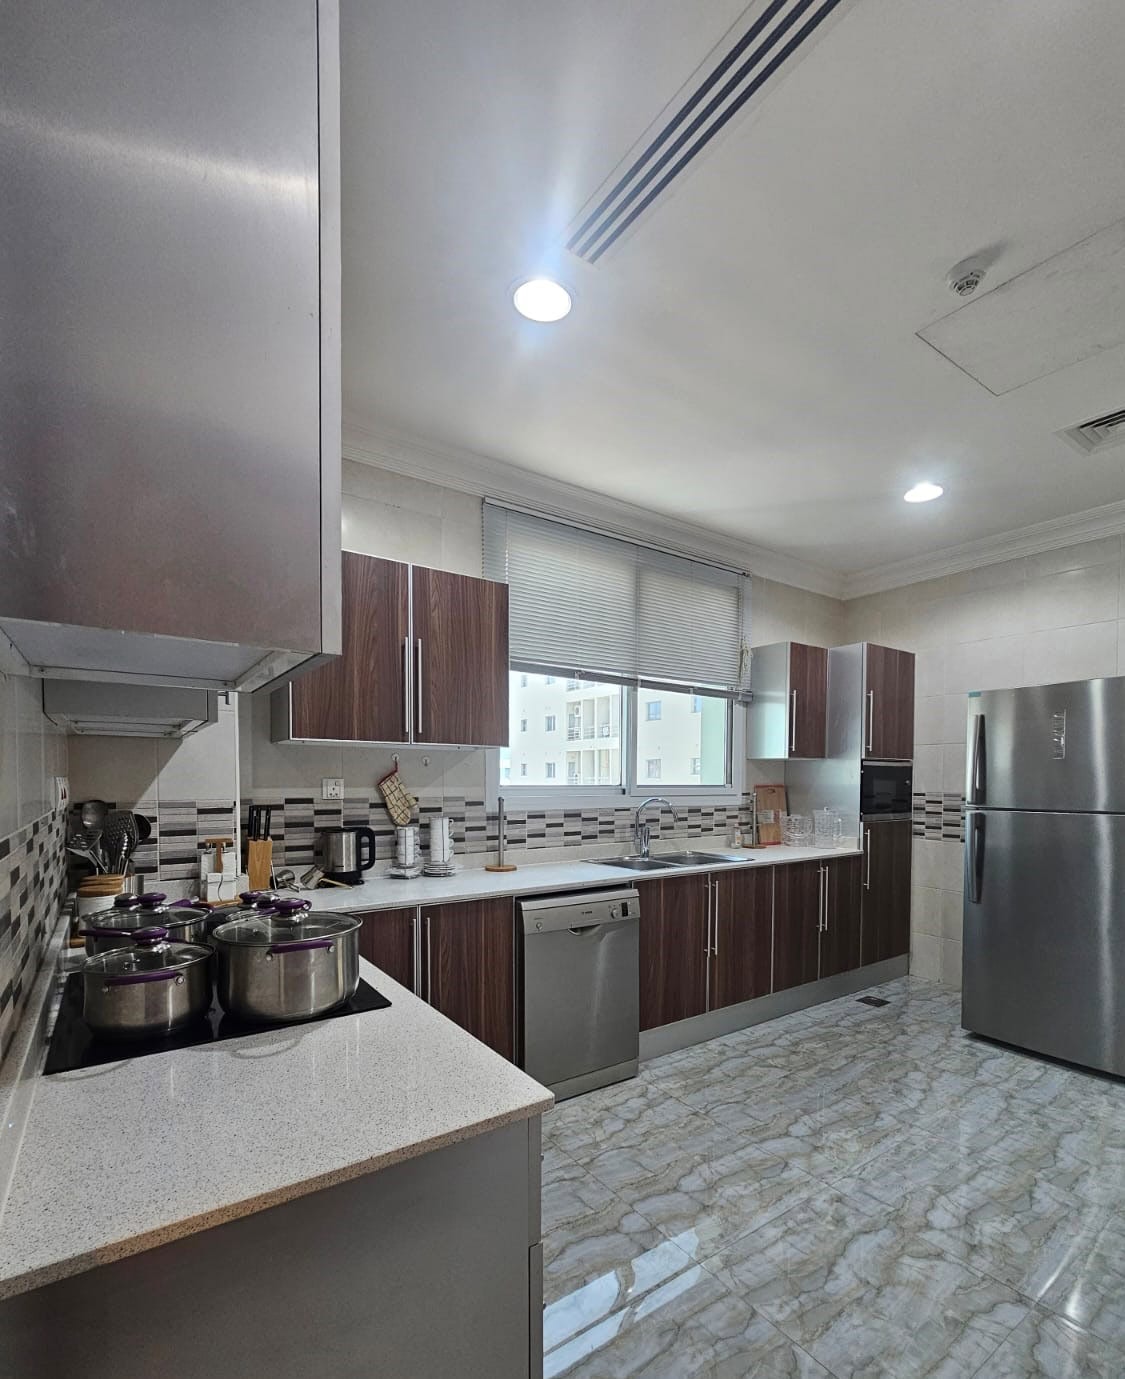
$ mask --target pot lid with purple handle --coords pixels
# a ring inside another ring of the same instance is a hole
[[[143,908],[137,904],[131,908],[113,909],[97,915],[97,928],[132,934],[137,930],[146,928],[158,923],[174,933],[210,916],[211,910],[203,907],[169,907],[156,910]]]
[[[282,910],[282,906],[307,906],[308,902],[282,902],[268,911],[244,912],[242,917],[232,919],[220,925],[213,931],[212,938],[220,944],[267,947],[271,944],[295,940],[342,936],[353,932],[361,926],[362,921],[347,913],[317,912],[302,908]]]
[[[198,962],[211,960],[211,949],[200,945],[180,943],[157,937],[153,941],[142,945],[119,948],[87,958],[82,966],[82,972],[105,976],[147,971],[171,967],[188,967]],[[153,927],[150,932],[156,936],[162,931]]]

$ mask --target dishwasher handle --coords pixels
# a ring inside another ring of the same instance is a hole
[[[584,905],[536,908],[530,907],[522,909],[522,926],[525,936],[558,932],[581,934],[604,929],[612,929],[637,923],[640,915],[640,903],[635,899],[616,903],[611,907]]]

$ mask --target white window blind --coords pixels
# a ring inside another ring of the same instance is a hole
[[[702,689],[736,695],[748,688],[749,578],[740,574],[487,502],[484,509],[485,575],[509,583],[511,661],[515,666],[580,674],[592,679]]]

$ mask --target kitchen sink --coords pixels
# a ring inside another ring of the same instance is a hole
[[[626,856],[626,857],[586,859],[590,864],[614,867],[638,872],[674,869],[675,864],[652,858],[647,858],[639,856]]]
[[[717,865],[735,865],[737,860],[725,855],[706,852],[686,851],[678,852],[659,853],[657,860],[677,866]]]

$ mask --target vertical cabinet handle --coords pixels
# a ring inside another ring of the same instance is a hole
[[[712,954],[717,958],[719,954],[718,937],[717,888],[717,878],[708,876],[709,904],[711,915],[713,942]]]
[[[409,742],[412,734],[411,709],[412,700],[411,695],[410,664],[410,637],[405,637],[403,648],[403,682],[404,704],[404,722],[405,740]]]
[[[875,694],[874,690],[868,690],[867,695],[868,723],[866,749],[869,752],[873,752],[874,719],[874,710]]]
[[[425,970],[426,988],[425,999],[432,1004],[432,976],[431,953],[431,928],[430,915],[423,915],[425,950]]]
[[[791,709],[789,749],[791,753],[795,752],[795,743],[797,720],[798,691],[794,690],[791,693]]]
[[[419,970],[418,919],[418,913],[417,908],[411,916],[411,963],[413,971],[412,989],[415,995],[421,996],[421,974]]]
[[[869,825],[864,828],[864,849],[866,862],[864,888],[869,891],[871,890],[871,827]]]
[[[830,883],[830,867],[826,864],[824,868],[824,931],[827,932],[829,928]]]
[[[823,866],[818,866],[818,918],[817,929],[818,933],[823,932],[824,926],[825,896],[825,870]]]
[[[416,732],[420,737],[423,733],[423,651],[422,640],[418,638],[415,644],[415,686],[416,708]]]

